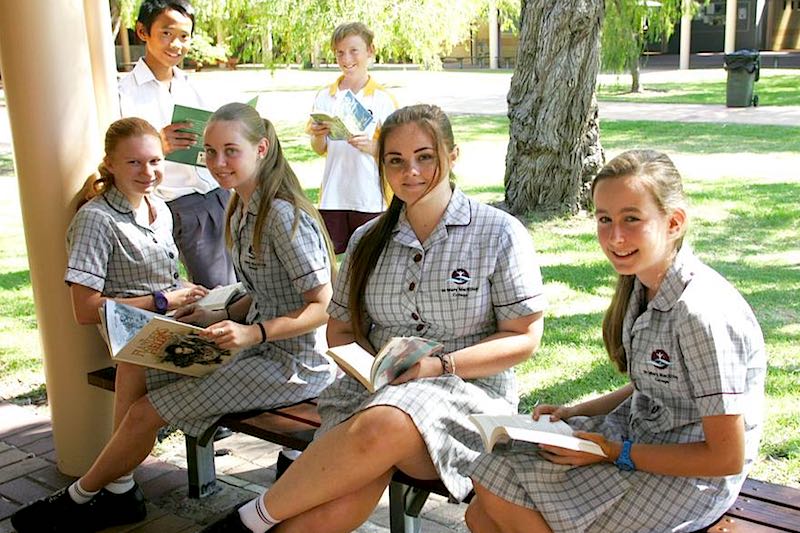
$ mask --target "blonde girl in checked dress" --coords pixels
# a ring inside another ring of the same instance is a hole
[[[472,532],[690,532],[705,528],[721,516],[733,503],[745,479],[748,467],[757,458],[764,396],[765,352],[761,330],[748,304],[724,278],[697,259],[683,240],[687,224],[686,205],[679,173],[666,155],[650,151],[628,151],[609,162],[596,177],[592,187],[599,244],[619,276],[614,296],[603,322],[603,337],[612,361],[632,382],[609,394],[572,406],[539,405],[534,411],[534,419],[545,414],[568,421],[582,436],[599,444],[608,458],[547,446],[518,451],[506,449],[483,455],[468,470],[475,483],[476,496],[467,510],[467,523]]]
[[[378,143],[378,172],[395,193],[387,212],[358,229],[351,240],[329,310],[328,339],[331,346],[357,341],[373,353],[393,336],[422,336],[444,343],[446,356],[425,358],[395,381],[371,395],[355,378],[343,377],[323,392],[318,400],[322,425],[314,441],[263,497],[255,499],[204,531],[264,531],[275,526],[279,532],[342,532],[355,530],[372,512],[396,470],[421,479],[441,479],[455,499],[464,499],[472,488],[469,479],[458,471],[479,455],[482,440],[466,416],[477,412],[515,413],[517,398],[512,366],[529,358],[538,346],[542,331],[543,292],[536,257],[526,228],[510,215],[471,200],[451,183],[450,169],[458,154],[447,117],[436,106],[418,105],[396,110],[383,124]]]

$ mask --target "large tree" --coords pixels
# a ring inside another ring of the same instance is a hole
[[[600,36],[604,10],[604,0],[578,0],[571,2],[551,2],[547,0],[522,0],[520,38],[517,66],[512,78],[509,96],[510,139],[507,153],[505,183],[507,207],[513,212],[519,214],[535,210],[540,211],[577,212],[585,198],[586,184],[604,162],[599,140],[597,109],[594,92],[599,65]]]

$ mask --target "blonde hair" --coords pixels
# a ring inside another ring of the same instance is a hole
[[[278,198],[289,202],[294,208],[294,221],[291,229],[293,237],[299,223],[301,210],[314,219],[323,237],[329,256],[332,273],[336,271],[336,262],[332,244],[326,230],[325,225],[319,213],[306,196],[298,179],[284,156],[274,127],[270,121],[262,118],[254,108],[249,105],[241,103],[230,103],[219,108],[210,118],[206,127],[214,122],[223,121],[237,122],[240,126],[242,134],[250,143],[257,144],[262,139],[267,139],[269,146],[267,155],[259,162],[257,170],[257,187],[261,194],[256,219],[253,241],[254,253],[261,254],[263,244],[262,229],[274,199]],[[238,196],[234,191],[227,207],[225,236],[228,247],[232,248],[233,238],[230,227],[230,221],[236,207]]]
[[[106,132],[104,142],[104,158],[98,166],[97,171],[88,177],[81,191],[78,208],[93,198],[100,195],[114,184],[114,176],[108,168],[107,162],[121,142],[130,138],[149,135],[157,138],[161,147],[161,140],[159,132],[148,122],[140,118],[130,117],[117,120],[110,125]]]
[[[687,201],[682,185],[681,176],[670,158],[663,153],[651,150],[631,150],[623,153],[608,162],[600,171],[592,183],[591,190],[593,196],[598,183],[608,179],[627,178],[635,178],[649,191],[661,213],[668,215],[679,209],[686,210]],[[622,342],[623,323],[627,310],[635,279],[635,275],[618,275],[615,291],[610,304],[604,316],[602,328],[604,342],[608,355],[620,372],[626,372],[629,366]],[[686,228],[684,224],[681,234],[676,238],[674,253],[681,248]]]
[[[365,321],[364,295],[367,283],[387,243],[398,220],[405,203],[395,195],[389,204],[387,211],[380,216],[377,221],[362,237],[353,251],[348,276],[350,283],[350,290],[348,300],[354,334],[357,340],[365,340],[368,326]],[[429,184],[424,194],[426,194],[447,176],[452,183],[455,177],[451,172],[450,156],[455,148],[455,143],[451,125],[447,115],[436,105],[419,104],[398,109],[391,114],[382,125],[378,140],[377,163],[382,191],[387,189],[384,159],[387,138],[399,127],[409,124],[416,124],[432,138],[437,154],[437,171],[439,179]]]
[[[360,36],[364,41],[368,50],[372,48],[373,44],[374,36],[373,32],[364,24],[360,22],[347,22],[336,27],[331,38],[331,48],[335,53],[336,45],[348,36],[355,35]]]

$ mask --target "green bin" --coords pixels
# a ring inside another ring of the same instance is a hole
[[[758,105],[758,96],[754,94],[754,83],[759,80],[760,66],[760,58],[758,50],[739,50],[730,54],[726,54],[724,66],[727,72],[726,103],[727,107],[746,107]]]

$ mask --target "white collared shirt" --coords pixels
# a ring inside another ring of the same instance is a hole
[[[141,57],[132,71],[119,81],[119,102],[122,117],[139,117],[149,122],[158,130],[171,123],[174,105],[179,104],[214,111],[208,101],[203,99],[194,86],[190,83],[186,74],[175,66],[173,70],[173,78],[169,84],[159,82]],[[204,194],[219,187],[217,183],[206,168],[165,161],[165,177],[155,193],[166,202],[196,192]]]

